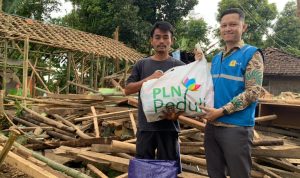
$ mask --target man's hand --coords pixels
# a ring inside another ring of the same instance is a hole
[[[216,119],[224,115],[223,112],[223,108],[216,109],[214,108],[210,108],[202,106],[200,106],[198,107],[206,112],[206,113],[202,118],[206,119],[208,123],[209,122],[214,121]]]
[[[156,70],[153,74],[144,79],[145,81],[145,82],[152,79],[156,79],[161,77],[162,75],[163,77],[163,71],[159,70]]]
[[[163,115],[159,117],[161,117],[161,118],[174,121],[178,119],[179,116],[183,113],[185,112],[181,111],[178,111],[176,114],[175,109],[174,107],[166,107],[166,111],[162,111],[163,113]]]
[[[195,48],[194,51],[194,53],[195,57],[194,57],[196,61],[198,61],[202,60],[202,59],[204,55],[202,50],[200,49],[202,48],[197,48],[199,49]]]

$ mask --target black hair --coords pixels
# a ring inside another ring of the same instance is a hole
[[[225,15],[232,14],[238,14],[240,18],[240,20],[244,21],[245,19],[245,15],[243,11],[241,9],[237,8],[230,8],[226,10],[221,14],[219,21],[220,20],[221,22],[221,20]]]
[[[158,21],[160,22],[156,22],[153,26],[150,34],[151,36],[152,37],[153,37],[155,29],[159,29],[164,32],[168,32],[168,30],[171,34],[172,37],[174,33],[174,29],[173,27],[169,22],[163,21]]]

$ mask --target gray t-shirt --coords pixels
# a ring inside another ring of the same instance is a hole
[[[139,60],[133,67],[132,72],[127,81],[127,85],[128,84],[132,82],[137,82],[142,80],[153,74],[156,70],[161,70],[164,72],[173,67],[182,65],[186,64],[181,61],[175,59],[171,57],[169,59],[162,61],[158,61],[154,60],[149,57]],[[140,98],[139,96],[138,102],[139,100],[138,109],[138,126],[140,131],[175,131],[179,132],[179,125],[178,121],[173,121],[167,120],[165,119],[160,121],[148,123],[142,107],[142,103]],[[139,91],[139,95],[140,97],[140,93]]]

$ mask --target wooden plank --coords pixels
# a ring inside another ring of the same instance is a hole
[[[56,99],[62,99],[79,100],[90,100],[103,101],[103,96],[99,95],[93,95],[77,94],[47,94],[47,98],[48,97]]]
[[[132,126],[134,133],[135,137],[136,136],[137,130],[137,128],[134,116],[132,111],[129,111],[129,114]]]
[[[54,175],[40,167],[21,157],[12,152],[9,152],[5,160],[3,161],[6,163],[31,176],[35,178],[56,178],[58,177]],[[1,151],[3,148],[1,145],[0,147]]]

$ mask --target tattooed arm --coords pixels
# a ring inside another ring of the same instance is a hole
[[[260,95],[261,90],[262,86],[263,76],[263,60],[261,54],[258,52],[256,52],[253,57],[249,62],[246,68],[245,77],[245,91],[240,94],[232,99],[232,100],[223,107],[229,114],[245,109],[246,107],[257,100]]]

